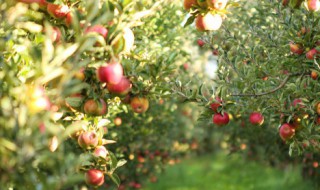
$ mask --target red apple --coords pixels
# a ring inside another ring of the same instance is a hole
[[[310,60],[313,60],[316,54],[317,54],[317,50],[314,48],[310,50],[306,53],[306,58]]]
[[[118,84],[121,80],[123,77],[123,68],[121,64],[117,62],[112,62],[114,63],[110,63],[106,66],[102,66],[98,68],[97,72],[97,76],[100,81],[103,82],[110,84]]]
[[[108,84],[107,82],[107,88],[111,94],[112,93],[118,95],[125,95],[129,93],[131,89],[132,86],[131,81],[124,76],[123,76],[120,82],[116,84]]]
[[[104,37],[105,38],[107,38],[108,32],[108,31],[104,26],[100,25],[93,25],[95,26],[91,26],[86,29],[85,33],[88,34],[86,33],[90,33],[92,32],[97,33]]]
[[[290,51],[295,54],[300,55],[304,52],[304,50],[301,45],[293,43],[294,42],[290,42],[289,44],[290,48]]]
[[[307,0],[305,3],[305,5],[308,11],[314,12],[319,10],[320,6],[320,4],[319,0]]]
[[[257,125],[262,125],[264,121],[264,119],[263,115],[259,112],[254,112],[250,114],[250,118],[249,119],[252,124]]]
[[[218,49],[214,49],[212,52],[213,55],[218,56],[219,54],[219,53]]]
[[[90,99],[86,101],[84,105],[84,113],[88,114],[89,115],[94,115],[96,116],[103,115],[107,114],[107,105],[105,101],[103,99],[99,99],[99,102],[92,99]]]
[[[228,113],[224,112],[223,114],[217,113],[213,115],[213,123],[219,126],[225,125],[228,124],[230,119],[229,120],[229,116]]]
[[[184,9],[188,11],[188,9],[189,11],[191,7],[195,5],[197,5],[197,0],[184,0]]]
[[[298,99],[294,99],[292,103],[292,106],[295,107],[298,105],[299,105],[299,108],[304,108],[304,107],[303,103],[301,99],[297,98]]]
[[[85,175],[85,180],[88,185],[99,186],[101,186],[104,182],[104,173],[102,171],[95,169],[91,169],[87,171]]]
[[[66,17],[66,16],[70,11],[69,7],[66,5],[60,5],[56,4],[48,3],[47,7],[47,11],[52,17],[60,19]]]
[[[65,21],[67,26],[70,26],[72,24],[73,16],[72,12],[71,11],[67,13]]]
[[[108,153],[107,149],[103,146],[97,146],[94,151],[93,154],[97,157],[101,157],[106,158],[108,154]]]
[[[281,138],[285,141],[290,139],[295,135],[295,131],[294,127],[290,124],[289,123],[285,123],[280,127],[279,132],[279,134]]]
[[[210,106],[210,107],[216,114],[218,112],[218,108],[222,106],[221,103],[213,102],[215,103],[211,103]]]
[[[222,10],[226,7],[228,0],[207,0],[207,3],[209,7],[217,10]]]
[[[83,132],[78,138],[78,143],[80,147],[85,149],[89,149],[93,148],[97,146],[99,141],[97,134],[93,131],[86,131],[88,132]]]
[[[311,74],[310,75],[313,80],[317,80],[318,76],[318,73],[315,71],[311,71]]]
[[[147,111],[149,107],[149,103],[148,99],[144,97],[140,97],[136,96],[137,97],[133,97],[130,104],[134,112],[139,113],[143,113]]]
[[[201,47],[202,47],[206,44],[205,43],[202,39],[198,39],[197,42],[197,44]]]
[[[114,120],[114,124],[117,126],[120,126],[122,123],[122,119],[120,117],[116,117]]]
[[[203,16],[200,13],[197,17],[195,23],[197,30],[201,31],[212,30],[217,30],[221,27],[222,23],[222,17],[218,14],[214,14],[214,15],[209,12],[207,14]]]

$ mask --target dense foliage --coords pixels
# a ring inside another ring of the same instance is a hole
[[[0,189],[78,189],[84,186],[91,186],[100,189],[117,185],[119,189],[139,189],[145,180],[157,181],[156,174],[162,171],[167,164],[174,164],[194,151],[198,154],[214,151],[219,148],[228,148],[231,153],[238,152],[244,153],[248,159],[260,160],[279,167],[294,163],[303,163],[303,175],[319,181],[319,140],[320,106],[318,98],[319,50],[319,1],[276,1],[186,0],[182,1],[156,0],[98,0],[88,1],[66,0],[0,0],[0,143]],[[207,75],[215,71],[208,71],[208,50],[210,62],[217,57],[218,69],[215,78],[211,81]],[[186,10],[190,13],[185,20]]]

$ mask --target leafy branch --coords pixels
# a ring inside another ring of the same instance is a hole
[[[279,90],[285,86],[291,77],[295,76],[304,75],[300,73],[291,73],[293,74],[288,74],[286,77],[279,86],[269,91],[255,94],[231,94],[231,96],[254,96],[252,97],[262,96],[266,95],[271,94]]]

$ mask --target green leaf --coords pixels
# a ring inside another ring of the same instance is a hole
[[[185,24],[184,23],[184,27],[186,27],[190,25],[194,22],[195,18],[195,16],[190,16],[187,20]]]
[[[112,174],[109,175],[109,176],[116,185],[119,186],[121,181],[118,175],[114,173]]]
[[[84,98],[82,97],[68,97],[65,99],[67,103],[68,104],[72,107],[80,107],[82,104]]]
[[[116,168],[120,167],[126,164],[128,162],[126,160],[122,159],[118,161]]]
[[[116,170],[118,161],[115,155],[111,152],[109,152],[109,153],[111,160],[111,165],[113,171],[115,168]]]

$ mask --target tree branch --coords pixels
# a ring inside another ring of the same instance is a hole
[[[254,96],[254,97],[258,96],[262,96],[270,94],[275,92],[279,90],[285,86],[288,81],[292,76],[297,76],[302,74],[300,73],[292,73],[294,74],[289,74],[279,86],[275,88],[270,91],[260,93],[256,94],[233,94],[230,96]]]

